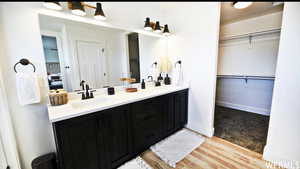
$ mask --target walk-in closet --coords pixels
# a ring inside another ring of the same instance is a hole
[[[218,69],[217,76],[215,116],[214,126],[215,130],[215,136],[222,138],[256,152],[262,153],[266,143],[272,99],[274,82],[276,78],[276,66],[281,27],[283,3],[261,2],[254,2],[247,7],[243,8],[235,7],[231,2],[223,2],[221,9],[221,19],[219,43]]]

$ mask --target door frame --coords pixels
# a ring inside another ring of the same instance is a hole
[[[75,42],[74,46],[75,48],[75,60],[76,64],[75,68],[77,69],[79,81],[82,79],[80,73],[80,65],[78,56],[79,50],[78,52],[78,47],[79,43],[84,43],[99,44],[97,45],[101,46],[103,58],[104,61],[102,67],[103,65],[103,71],[105,74],[104,79],[103,77],[104,83],[106,86],[108,83],[109,75],[107,65],[106,48],[106,43],[99,41],[92,41],[76,39]]]
[[[19,154],[18,153],[17,140],[16,140],[14,127],[11,116],[11,112],[9,111],[9,107],[7,97],[7,93],[5,89],[4,78],[1,69],[0,70],[0,143],[3,149],[5,163],[11,167],[9,168],[20,169],[21,169],[20,162]]]
[[[58,51],[58,55],[59,59],[61,74],[62,74],[62,78],[63,88],[66,90],[70,89],[69,88],[67,81],[68,81],[67,78],[68,78],[66,73],[65,66],[65,60],[62,45],[62,40],[60,32],[59,34],[58,32],[41,30],[41,36],[47,36],[54,37],[56,38],[56,42]],[[48,87],[49,89],[49,86]]]

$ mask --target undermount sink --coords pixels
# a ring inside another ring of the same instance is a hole
[[[106,103],[112,100],[112,98],[106,97],[100,97],[96,98],[93,98],[85,100],[75,101],[70,103],[73,108],[78,108],[89,107],[96,106],[102,103]]]

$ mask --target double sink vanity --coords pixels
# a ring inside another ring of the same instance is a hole
[[[68,103],[56,106],[48,106],[48,117],[53,126],[59,169],[111,169],[116,168],[139,155],[153,145],[181,129],[187,124],[188,94],[188,86],[183,85],[182,77],[175,76],[176,72],[180,75],[181,65],[176,68],[167,54],[167,39],[161,35],[149,32],[145,33],[119,28],[108,27],[55,17],[40,13],[39,17],[41,37],[43,45],[49,88],[55,97],[61,89],[68,97]],[[108,95],[108,90],[112,89],[113,85],[115,90],[114,95]],[[61,99],[50,99],[50,103],[54,105],[52,101]],[[78,93],[72,92],[82,88]],[[128,84],[124,79],[130,79]],[[177,70],[172,73],[172,68]],[[142,89],[146,83],[146,89]],[[84,82],[86,87],[84,92]]]
[[[169,86],[153,87],[145,89],[140,89],[134,93],[127,93],[123,91],[119,91],[114,95],[109,95],[102,93],[95,95],[95,98],[87,100],[71,99],[66,105],[56,106],[48,106],[49,118],[53,125],[57,150],[58,162],[61,169],[107,169],[116,168],[148,149],[151,146],[181,129],[187,124],[188,90],[188,86],[179,86],[167,85]]]

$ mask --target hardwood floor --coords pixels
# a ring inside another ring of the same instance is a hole
[[[190,154],[177,164],[176,169],[212,169],[219,168],[224,169],[242,169],[273,168],[267,166],[266,161],[263,160],[261,154],[254,152],[240,146],[231,143],[227,141],[217,137],[213,137],[211,138],[207,138],[205,142],[202,144]],[[151,151],[147,151],[140,156],[155,169],[173,169],[162,161]]]

